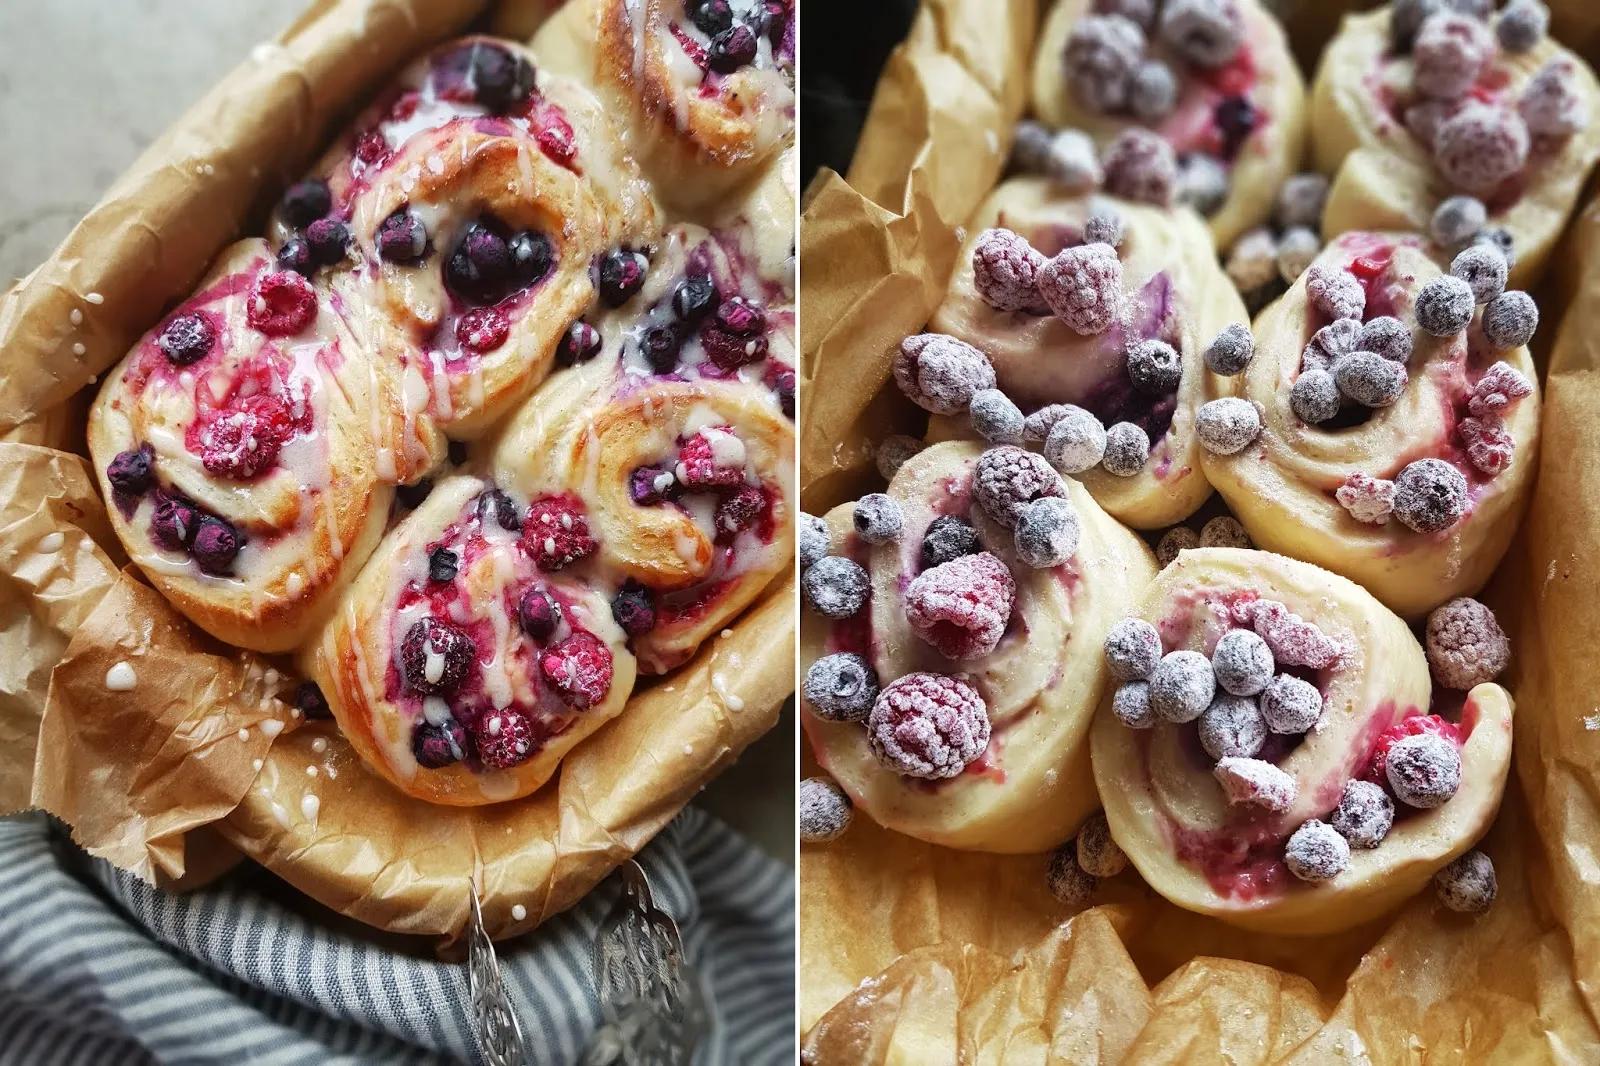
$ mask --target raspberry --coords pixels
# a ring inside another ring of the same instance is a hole
[[[1293,284],[1312,264],[1322,250],[1322,241],[1314,231],[1305,227],[1291,227],[1279,237],[1277,262],[1280,276],[1286,284]]]
[[[315,290],[306,278],[292,271],[279,271],[261,276],[257,281],[248,303],[246,317],[251,327],[268,336],[288,336],[298,333],[309,325],[317,315],[317,300]]]
[[[1241,523],[1236,519],[1229,516],[1217,516],[1207,521],[1201,529],[1199,541],[1201,547],[1215,547],[1248,548],[1253,546],[1250,537]]]
[[[1157,123],[1173,112],[1176,105],[1178,93],[1178,80],[1169,66],[1157,59],[1146,59],[1134,69],[1127,84],[1128,107],[1135,116],[1146,123]]]
[[[1434,879],[1437,898],[1448,910],[1469,914],[1482,914],[1492,905],[1497,895],[1497,879],[1492,861],[1481,851],[1473,850],[1464,854],[1439,871]]]
[[[1197,548],[1199,544],[1198,534],[1193,530],[1185,526],[1178,526],[1166,531],[1159,540],[1155,550],[1158,565],[1164,568],[1175,560],[1182,551]]]
[[[818,717],[831,721],[865,721],[880,690],[880,684],[876,671],[864,657],[850,653],[834,653],[818,659],[808,668],[803,683],[803,695]]]
[[[1274,216],[1279,226],[1284,228],[1304,227],[1314,230],[1320,229],[1322,215],[1329,189],[1329,180],[1324,176],[1311,171],[1290,176],[1279,188],[1275,203]]]
[[[598,330],[590,324],[580,320],[572,324],[559,342],[556,353],[556,361],[563,366],[570,366],[585,362],[594,357],[602,348],[602,337]]]
[[[1136,389],[1148,395],[1163,396],[1176,390],[1182,378],[1182,364],[1180,355],[1171,345],[1159,340],[1151,339],[1132,345],[1126,352],[1126,367],[1128,375]]]
[[[1459,788],[1462,766],[1458,747],[1450,739],[1431,733],[1422,733],[1396,739],[1388,749],[1385,762],[1385,776],[1396,798],[1410,806],[1423,809],[1437,808],[1447,802]]]
[[[157,345],[170,362],[178,366],[190,365],[210,354],[216,344],[216,331],[209,317],[203,312],[193,311],[179,314],[170,319],[157,337]]]
[[[1248,325],[1236,322],[1228,325],[1212,340],[1205,350],[1203,357],[1207,367],[1214,373],[1224,376],[1233,376],[1245,371],[1255,354],[1254,337]]]
[[[108,465],[106,469],[107,480],[115,491],[136,497],[145,494],[154,484],[154,452],[150,445],[144,444],[137,448],[118,453]]]
[[[741,533],[755,526],[767,508],[766,494],[757,486],[743,486],[735,492],[721,500],[716,508],[713,521],[717,543],[730,544]]]
[[[924,532],[920,554],[922,569],[929,569],[982,550],[977,530],[963,518],[953,515],[945,515],[934,519]]]
[[[723,370],[730,371],[765,359],[769,351],[769,342],[765,336],[742,337],[710,324],[701,327],[699,336],[708,358],[714,365]]]
[[[376,130],[365,130],[357,136],[353,150],[355,156],[368,166],[379,166],[389,157],[391,150],[384,136]]]
[[[202,572],[215,576],[222,576],[231,573],[233,563],[244,542],[244,538],[231,523],[213,516],[206,516],[201,518],[192,540],[191,553]]]
[[[1014,446],[1002,446],[985,450],[976,463],[973,480],[975,499],[988,516],[1007,528],[1013,527],[1023,506],[1039,498],[1064,496],[1066,489],[1062,479],[1041,456]]]
[[[225,410],[202,428],[199,434],[200,455],[205,469],[214,475],[242,480],[252,478],[273,466],[283,445],[295,432],[288,406],[277,396],[270,393],[259,393],[239,401],[237,406]]]
[[[1481,323],[1484,336],[1496,349],[1504,351],[1524,346],[1532,339],[1539,322],[1539,308],[1527,293],[1518,289],[1500,293],[1485,306]]]
[[[552,637],[563,620],[563,612],[558,602],[544,589],[536,587],[527,590],[519,599],[517,610],[518,621],[524,633],[534,640],[542,642]]]
[[[513,708],[492,711],[478,720],[474,732],[479,760],[490,769],[510,769],[525,762],[535,754],[539,746],[535,739],[532,724],[526,715]]]
[[[568,494],[542,496],[533,501],[523,521],[522,544],[540,570],[552,573],[594,553],[598,548],[598,542],[591,536],[583,505],[576,496]]]
[[[1299,789],[1294,778],[1273,764],[1256,758],[1224,757],[1218,761],[1213,772],[1230,804],[1259,806],[1273,813],[1283,813],[1291,807]]]
[[[1263,638],[1250,630],[1236,629],[1228,632],[1220,638],[1213,649],[1211,661],[1217,684],[1227,693],[1237,696],[1254,696],[1265,690],[1273,679],[1275,664],[1272,652]]]
[[[1122,244],[1125,234],[1125,225],[1122,215],[1109,205],[1100,204],[1094,207],[1084,223],[1083,232],[1084,243],[1089,244],[1101,243],[1116,248]]]
[[[1075,844],[1068,843],[1053,851],[1046,873],[1046,884],[1053,898],[1060,903],[1069,907],[1081,908],[1088,904],[1098,885],[1098,880],[1082,869],[1078,862]]]
[[[1474,295],[1469,285],[1458,278],[1448,275],[1438,275],[1424,285],[1413,304],[1417,323],[1425,331],[1434,337],[1449,337],[1461,333],[1471,321],[1475,307]]]
[[[546,109],[541,116],[541,124],[536,135],[536,140],[540,148],[549,159],[563,166],[571,167],[578,154],[575,132],[564,116],[554,109]]]
[[[469,309],[456,323],[456,336],[462,347],[470,351],[482,353],[496,349],[504,343],[509,333],[510,324],[505,315],[495,307]]]
[[[1127,422],[1120,422],[1106,429],[1106,443],[1102,466],[1107,472],[1119,477],[1130,477],[1140,473],[1149,457],[1151,446],[1149,435],[1141,426]]]
[[[1395,486],[1393,481],[1375,478],[1360,471],[1349,475],[1335,492],[1336,499],[1356,521],[1373,525],[1383,525],[1393,511]]]
[[[412,749],[414,757],[420,766],[426,769],[439,769],[465,759],[470,749],[470,743],[466,730],[452,718],[447,718],[437,725],[425,721],[417,723],[412,736]]]
[[[729,488],[743,484],[745,479],[746,451],[743,443],[729,426],[703,428],[684,442],[680,448],[674,470],[677,481],[690,491],[703,491]]]
[[[1517,105],[1519,113],[1531,134],[1563,138],[1584,128],[1588,117],[1584,99],[1577,90],[1574,68],[1569,60],[1553,59],[1540,68],[1525,86]]]
[[[903,528],[904,518],[902,509],[893,498],[883,493],[873,493],[862,497],[856,504],[853,510],[852,521],[857,534],[869,544],[889,543],[899,539]]]
[[[1427,619],[1426,634],[1427,656],[1434,679],[1447,688],[1464,691],[1495,679],[1509,664],[1511,653],[1509,640],[1490,609],[1478,601],[1468,598],[1457,598],[1436,609]]]
[[[1303,666],[1319,670],[1334,666],[1343,658],[1344,650],[1339,643],[1326,635],[1316,625],[1293,613],[1281,602],[1263,599],[1242,604],[1234,609],[1235,620],[1252,626],[1267,643],[1279,665]]]
[[[1532,394],[1533,386],[1525,375],[1504,361],[1497,361],[1483,375],[1474,386],[1468,402],[1469,411],[1475,418],[1486,419],[1502,416],[1518,400]]]
[[[944,779],[956,776],[986,751],[990,735],[990,725],[984,700],[970,684],[957,678],[919,671],[900,678],[883,688],[873,706],[867,722],[869,747],[884,766],[900,774],[925,779]]]
[[[1322,694],[1313,684],[1289,674],[1280,674],[1272,680],[1261,694],[1260,707],[1267,727],[1272,733],[1286,735],[1303,734],[1315,728],[1322,716],[1324,705]]]
[[[1047,260],[1022,237],[1007,229],[988,229],[980,236],[973,250],[974,286],[982,299],[994,309],[1010,312],[1024,311],[1034,314],[1043,314],[1048,310],[1036,288],[1036,275]]]
[[[1454,195],[1440,202],[1430,218],[1429,232],[1433,242],[1445,248],[1453,248],[1469,240],[1487,224],[1487,210],[1483,202],[1475,197],[1466,195]]]
[[[976,391],[996,387],[995,373],[988,356],[967,343],[943,334],[925,333],[904,338],[893,367],[894,377],[900,388],[911,401],[935,414],[955,415],[966,412]]]
[[[1117,876],[1128,867],[1127,856],[1112,838],[1107,818],[1103,812],[1095,812],[1081,827],[1076,839],[1076,852],[1078,864],[1083,871],[1094,877],[1104,878]]]
[[[1318,264],[1312,266],[1306,273],[1306,292],[1314,308],[1330,320],[1362,318],[1366,297],[1365,290],[1355,276],[1345,269]]]
[[[1244,40],[1244,25],[1235,0],[1166,0],[1161,13],[1159,33],[1162,40],[1190,64],[1205,68],[1222,67],[1231,61],[1238,52]]]
[[[1333,365],[1340,358],[1358,349],[1358,341],[1363,327],[1358,319],[1342,317],[1317,330],[1302,351],[1302,369],[1331,370]]]
[[[1055,403],[1044,406],[1027,415],[1024,422],[1023,440],[1030,442],[1042,442],[1046,440],[1057,422],[1075,411],[1080,409],[1068,404]]]
[[[381,223],[376,236],[377,250],[380,258],[387,262],[403,265],[411,265],[420,261],[428,254],[429,236],[425,226],[419,218],[403,207],[390,215]]]
[[[1445,100],[1455,100],[1466,94],[1492,56],[1494,45],[1487,27],[1480,21],[1458,15],[1441,13],[1428,18],[1422,23],[1413,47],[1413,67],[1416,90],[1424,96]]]
[[[1403,365],[1408,364],[1413,351],[1414,342],[1410,329],[1393,316],[1380,316],[1371,319],[1362,325],[1353,345],[1353,350],[1372,352],[1387,360]]]
[[[802,843],[825,843],[838,838],[848,829],[853,815],[853,807],[847,795],[835,784],[826,778],[816,777],[802,780],[797,795],[799,833]]]
[[[612,597],[611,608],[613,619],[628,637],[643,636],[655,628],[657,617],[652,595],[648,589],[638,582],[630,580]]]
[[[1142,680],[1133,680],[1121,684],[1114,694],[1112,708],[1114,716],[1126,727],[1136,729],[1147,729],[1159,724],[1161,720],[1151,707],[1149,682]]]
[[[1078,474],[1093,468],[1101,462],[1105,454],[1107,443],[1107,430],[1092,413],[1082,408],[1070,405],[1053,405],[1060,409],[1044,441],[1042,453],[1046,460],[1059,471],[1066,474]]]
[[[1505,257],[1491,244],[1473,244],[1459,252],[1452,261],[1450,268],[1451,275],[1467,283],[1477,303],[1486,303],[1504,290],[1509,270]]]
[[[400,664],[405,681],[412,690],[425,694],[440,694],[455,690],[463,681],[474,658],[476,650],[471,639],[460,629],[430,617],[415,622],[403,636],[400,651]]]
[[[1469,102],[1440,125],[1434,140],[1434,159],[1439,172],[1452,187],[1474,194],[1493,193],[1503,181],[1520,171],[1527,159],[1530,145],[1528,125],[1520,115],[1506,108]]]
[[[1210,661],[1198,651],[1180,650],[1166,654],[1157,666],[1150,680],[1151,709],[1163,720],[1179,724],[1196,720],[1210,705],[1215,694],[1215,678]]]
[[[1465,478],[1455,467],[1439,459],[1428,458],[1415,461],[1403,469],[1395,482],[1394,516],[1417,533],[1437,533],[1452,526],[1464,515],[1467,505],[1467,486]]]
[[[157,492],[157,498],[150,522],[150,533],[153,541],[160,547],[169,551],[180,552],[187,551],[189,543],[198,527],[200,516],[196,509],[186,502]]]
[[[1036,568],[1048,568],[1063,565],[1076,554],[1080,536],[1080,528],[1077,514],[1071,503],[1060,497],[1046,497],[1028,504],[1021,510],[1014,528],[1014,545],[1017,556],[1026,565]]]
[[[1006,565],[992,553],[984,552],[959,558],[927,570],[912,580],[905,592],[905,610],[909,625],[920,638],[953,660],[979,658],[993,651],[1004,634],[1012,614],[1016,592],[1015,581]]]
[[[996,444],[1018,444],[1024,439],[1025,419],[1021,411],[1009,397],[998,389],[985,389],[974,393],[969,408],[969,417],[974,429],[983,439]]]
[[[563,703],[577,710],[586,710],[605,699],[613,681],[613,658],[609,648],[592,633],[580,630],[543,652],[539,660],[541,674],[547,683],[552,686]]]
[[[1232,695],[1223,694],[1216,697],[1199,719],[1198,736],[1202,747],[1213,760],[1228,757],[1253,758],[1260,752],[1265,742],[1267,732],[1264,719],[1254,700]]]
[[[1112,676],[1119,681],[1148,679],[1154,672],[1162,654],[1162,642],[1159,633],[1153,625],[1141,619],[1130,617],[1121,620],[1113,625],[1103,642],[1103,649],[1108,669]]]
[[[1380,844],[1392,826],[1395,813],[1394,802],[1380,786],[1364,780],[1351,780],[1345,784],[1339,803],[1330,816],[1331,823],[1352,847],[1366,849],[1375,848]]]
[[[1203,447],[1214,454],[1225,455],[1237,454],[1256,440],[1262,429],[1261,413],[1253,402],[1235,397],[1225,397],[1204,403],[1198,410],[1195,421],[1196,434]]]
[[[1144,33],[1136,23],[1119,15],[1088,15],[1077,20],[1064,46],[1062,62],[1067,83],[1078,102],[1087,109],[1101,114],[1121,111],[1127,104],[1129,78],[1143,57],[1146,42]]]
[[[1371,352],[1357,351],[1342,357],[1334,364],[1333,372],[1336,384],[1341,394],[1368,408],[1379,408],[1393,405],[1405,391],[1408,380],[1406,367]]]
[[[1514,456],[1515,444],[1510,432],[1496,418],[1486,419],[1466,418],[1458,424],[1457,431],[1471,464],[1481,472],[1491,477],[1496,476],[1510,465]]]
[[[1109,193],[1129,200],[1163,206],[1171,205],[1177,181],[1177,163],[1174,151],[1169,142],[1151,131],[1137,127],[1130,127],[1118,135],[1105,149],[1101,161],[1105,174],[1105,188]]]
[[[1037,276],[1038,291],[1050,309],[1078,334],[1086,336],[1104,332],[1115,319],[1121,304],[1122,267],[1113,247],[1103,244],[1091,244],[1067,248],[1045,264]]]
[[[798,535],[798,552],[800,568],[802,572],[831,551],[831,538],[827,523],[819,517],[803,512],[800,517]]]
[[[1549,28],[1550,14],[1548,7],[1540,0],[1509,0],[1495,26],[1496,35],[1501,47],[1508,52],[1519,53],[1530,51],[1542,40]]]
[[[1350,859],[1350,845],[1333,827],[1319,820],[1313,819],[1305,822],[1293,833],[1286,844],[1284,858],[1285,865],[1294,876],[1307,882],[1319,882],[1334,879],[1348,867]]]
[[[806,604],[823,616],[837,620],[852,617],[863,609],[870,595],[871,585],[865,569],[852,560],[838,556],[825,556],[806,570],[801,581],[801,591]]]

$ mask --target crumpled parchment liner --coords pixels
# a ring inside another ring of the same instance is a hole
[[[1583,254],[1600,242],[1600,202],[1574,222],[1552,290],[1575,293],[1570,304],[1544,305],[1543,346],[1559,331],[1548,365],[1540,476],[1528,520],[1487,595],[1512,637],[1516,656],[1505,680],[1518,700],[1515,774],[1499,819],[1483,844],[1499,870],[1500,898],[1488,914],[1476,920],[1446,912],[1425,892],[1390,919],[1338,936],[1306,939],[1246,933],[1178,909],[1156,896],[1131,871],[1101,884],[1093,908],[1075,916],[1045,891],[1046,856],[962,855],[884,831],[861,814],[840,841],[801,849],[801,1023],[811,1064],[1013,1061],[1228,1063],[1600,1062],[1600,860],[1600,659],[1592,647],[1600,626],[1600,500],[1592,491],[1600,466],[1600,257]],[[853,391],[825,386],[809,394],[806,431],[802,454],[826,465],[803,470],[814,510],[870,483],[862,435],[878,439],[907,414],[891,389]],[[942,220],[914,198],[876,225],[840,179],[824,175],[814,187],[802,235],[808,256],[819,246],[852,249],[891,247],[897,233],[913,232],[931,248]],[[804,263],[807,307],[850,308],[856,329],[916,318],[906,296],[917,276],[894,277],[898,292],[859,263]],[[831,325],[806,335],[810,379],[830,383],[888,362],[878,341],[853,348],[847,332]],[[1142,1020],[1133,1033],[1103,1021],[1093,1046],[1077,1040],[1077,1010],[1041,1005],[1019,991],[1008,1014],[982,994],[1048,986],[1052,1005],[1105,1004]],[[921,160],[938,154],[925,129],[870,125],[865,137],[904,141],[865,158]],[[904,62],[886,71],[886,84],[928,66]],[[916,99],[919,89],[891,84],[882,91]],[[921,265],[944,282],[943,264],[925,258]],[[1100,960],[1094,968],[1072,964],[1079,951]],[[875,288],[904,302],[860,297]],[[893,187],[893,178],[879,174],[869,187]],[[986,163],[968,158],[975,184]],[[806,753],[803,772],[818,772]]]
[[[484,0],[320,0],[274,44],[263,45],[160,138],[74,230],[54,256],[0,300],[0,813],[36,806],[63,818],[88,850],[157,883],[181,888],[222,871],[243,852],[333,910],[388,931],[454,937],[467,922],[469,877],[478,879],[490,935],[524,932],[575,901],[654,835],[708,779],[774,724],[793,683],[793,582],[782,581],[690,663],[636,695],[625,714],[566,759],[558,779],[526,801],[469,811],[408,800],[365,770],[330,723],[303,723],[283,699],[296,682],[286,664],[222,646],[190,625],[130,569],[110,527],[84,452],[83,415],[93,380],[191,286],[220,247],[261,220],[268,199],[322,147],[330,133],[411,57],[461,29],[485,9]],[[109,692],[106,674],[123,662],[138,678],[131,691]]]

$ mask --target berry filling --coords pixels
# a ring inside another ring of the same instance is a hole
[[[499,303],[515,292],[532,286],[548,275],[555,262],[555,247],[548,236],[534,231],[513,232],[497,219],[485,217],[470,223],[445,263],[445,283],[454,296],[471,305],[482,306]]]

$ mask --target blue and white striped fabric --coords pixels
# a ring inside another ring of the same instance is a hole
[[[76,850],[42,815],[0,819],[0,1063],[33,1066],[120,1066],[124,1064],[427,1064],[481,1061],[469,1027],[464,968],[380,947],[355,928],[334,929],[305,913],[291,890],[249,864],[211,887],[185,895],[166,894]],[[794,894],[792,873],[706,814],[690,807],[639,855],[659,905],[678,921],[690,959],[703,977],[714,1017],[712,1034],[695,1061],[707,1064],[791,1064],[796,1058],[793,1015]],[[536,1063],[576,1063],[601,1018],[590,964],[596,929],[620,890],[613,877],[572,910],[523,938],[498,945],[503,973]]]

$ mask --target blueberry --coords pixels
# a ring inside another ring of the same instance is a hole
[[[503,293],[512,268],[512,256],[506,241],[491,229],[473,224],[446,263],[446,281],[455,292],[469,299],[482,303],[495,303]]]
[[[176,365],[186,365],[194,363],[210,353],[216,341],[216,334],[208,318],[199,312],[186,312],[173,317],[158,336],[157,344],[169,360]]]
[[[685,277],[674,292],[672,300],[673,311],[678,318],[686,322],[697,321],[705,316],[718,301],[718,295],[715,284],[710,277],[703,275],[690,275]]]
[[[530,63],[501,47],[484,42],[476,42],[469,61],[469,71],[478,102],[495,112],[503,112],[526,100],[535,83],[535,72]]]
[[[331,191],[325,181],[308,179],[293,184],[285,191],[280,204],[284,219],[294,228],[300,229],[327,215],[332,207]]]
[[[640,346],[642,354],[656,371],[666,373],[674,369],[678,362],[682,340],[677,327],[669,322],[648,327],[641,339]]]
[[[656,625],[656,613],[649,590],[636,582],[629,581],[612,600],[612,613],[617,624],[631,637],[637,637],[649,632]]]
[[[342,261],[345,257],[350,238],[349,228],[342,222],[328,217],[313,222],[306,228],[305,236],[314,264],[321,266],[329,266]]]
[[[431,478],[425,477],[414,483],[407,485],[401,485],[396,488],[396,497],[405,508],[413,510],[425,500],[432,490],[433,482]]]
[[[1249,99],[1241,96],[1228,96],[1216,105],[1213,118],[1222,134],[1224,156],[1234,158],[1259,123],[1256,109]]]
[[[223,519],[211,516],[202,517],[194,535],[191,551],[196,562],[204,573],[215,575],[225,575],[229,573],[242,544],[242,539],[235,527]]]
[[[154,483],[154,450],[147,444],[136,449],[124,451],[115,456],[107,468],[107,478],[114,490],[133,496],[140,496],[150,489]]]
[[[377,246],[380,257],[388,262],[403,264],[413,264],[425,257],[428,246],[428,234],[422,221],[402,207],[386,218],[379,228],[377,236]]]
[[[692,22],[704,34],[713,37],[730,29],[733,23],[733,12],[728,0],[699,0],[699,3],[691,3],[689,15]]]
[[[457,553],[443,547],[439,547],[430,552],[428,562],[430,580],[437,583],[445,583],[454,581],[458,572],[459,561]]]
[[[468,736],[464,728],[451,717],[438,726],[425,721],[418,723],[413,734],[413,753],[419,765],[427,769],[436,769],[451,765],[465,758],[468,753]]]
[[[514,277],[519,287],[530,286],[543,279],[550,271],[555,261],[555,248],[550,238],[541,232],[522,231],[513,236],[508,244]]]
[[[642,254],[624,249],[619,249],[604,255],[599,266],[599,293],[602,300],[608,307],[620,307],[639,292],[644,283],[648,262]]]
[[[630,476],[629,487],[631,500],[636,504],[642,506],[652,506],[663,502],[671,497],[676,486],[676,480],[671,471],[659,468],[646,466],[635,469]]]
[[[315,271],[315,264],[311,247],[305,239],[300,237],[291,237],[279,249],[276,255],[276,260],[279,266],[308,277]]]
[[[754,62],[757,56],[758,40],[755,32],[745,25],[737,25],[714,36],[708,51],[708,61],[711,69],[719,73],[728,74]]]
[[[772,383],[782,411],[790,419],[795,418],[795,400],[796,376],[794,370],[784,370],[775,376]]]
[[[479,497],[479,516],[486,521],[491,518],[502,528],[508,531],[519,531],[521,527],[521,520],[515,503],[509,494],[499,489],[490,489]]]
[[[324,695],[314,682],[306,681],[297,687],[294,701],[296,706],[307,720],[322,720],[332,718],[332,713]]]
[[[558,345],[556,356],[558,362],[565,367],[588,361],[598,353],[602,345],[601,335],[593,326],[580,320],[570,327]]]
[[[170,551],[186,551],[195,533],[199,519],[198,511],[189,504],[173,497],[160,496],[152,513],[150,531],[153,541],[159,546]]]
[[[539,641],[548,640],[554,633],[562,620],[562,611],[558,602],[547,592],[539,588],[532,588],[523,594],[518,603],[518,619],[522,629],[530,637]]]

